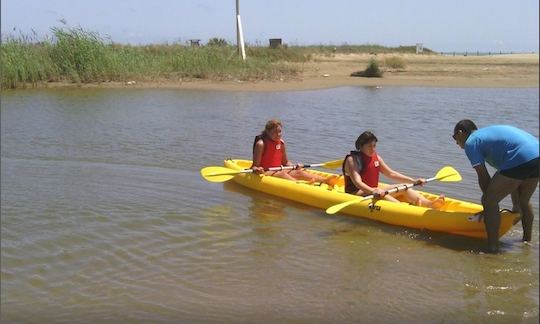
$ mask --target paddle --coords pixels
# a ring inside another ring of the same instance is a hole
[[[234,170],[224,167],[210,166],[204,168],[200,171],[203,178],[208,181],[213,182],[224,182],[232,179],[235,175],[245,173],[251,173],[254,171],[251,169],[238,170]],[[323,163],[313,164],[305,164],[303,168],[318,167],[322,167],[330,169],[334,169],[340,167],[343,161],[344,160],[334,160]],[[278,167],[274,167],[266,169],[264,171],[271,171],[290,170],[296,168],[296,166],[282,166]]]
[[[439,170],[435,176],[426,180],[426,182],[430,182],[434,180],[439,180],[445,182],[457,182],[462,180],[461,175],[453,167],[449,166],[445,166]],[[367,195],[369,196],[362,197],[341,203],[330,207],[326,209],[326,213],[330,214],[334,214],[346,207],[353,204],[374,198],[374,195]],[[419,183],[415,183],[413,184],[405,184],[385,191],[385,194],[388,194],[406,190],[415,186],[419,185]]]

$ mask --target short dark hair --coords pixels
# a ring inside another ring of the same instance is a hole
[[[469,134],[478,129],[474,122],[468,119],[465,119],[461,120],[455,125],[454,130],[454,134],[458,132],[459,131],[461,131]]]
[[[362,146],[363,145],[373,141],[377,142],[378,140],[376,136],[370,131],[365,131],[358,137],[355,143],[355,146],[357,150],[360,150]]]

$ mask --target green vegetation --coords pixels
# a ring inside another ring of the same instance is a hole
[[[359,71],[351,73],[351,76],[368,77],[382,77],[382,76],[384,72],[379,69],[379,66],[377,61],[373,58],[371,58],[366,69],[362,71]]]
[[[300,67],[286,63],[306,60],[302,54],[291,54],[284,52],[274,52],[269,49],[247,48],[248,59],[244,62],[238,57],[236,47],[227,45],[224,40],[216,38],[211,41],[213,46],[193,47],[177,44],[133,46],[105,42],[98,34],[78,28],[54,28],[52,30],[55,39],[37,42],[26,37],[8,38],[1,43],[1,88],[16,88],[46,82],[60,81],[78,83],[137,80],[149,81],[161,79],[180,80],[196,78],[219,80],[237,79],[244,80],[275,79],[293,77],[300,72]]]
[[[395,69],[404,69],[406,66],[405,60],[403,58],[396,56],[392,56],[384,59],[384,66],[388,68]]]
[[[0,55],[1,69],[1,84],[2,88],[14,88],[19,86],[22,80],[34,85],[40,81],[54,81],[53,75],[58,75],[57,68],[48,57],[43,55],[44,52],[50,51],[51,47],[49,43],[41,44],[33,44],[24,38],[19,39],[13,39],[6,42],[2,42]]]
[[[321,45],[317,46],[309,46],[302,48],[306,51],[313,54],[325,55],[329,56],[336,53],[347,54],[386,54],[391,53],[412,54],[416,53],[416,46],[409,46],[387,47],[379,45],[371,44],[366,44],[362,45],[349,45],[331,46],[333,45],[325,46]],[[422,52],[425,54],[435,54],[435,52],[429,49],[424,47]]]
[[[246,50],[247,60],[243,61],[239,58],[236,47],[228,44],[226,40],[212,37],[205,47],[192,47],[179,44],[147,45],[134,46],[118,44],[105,40],[96,33],[79,28],[53,27],[53,39],[36,40],[26,36],[3,38],[1,45],[1,85],[2,89],[32,86],[48,82],[96,83],[112,81],[125,82],[129,80],[143,81],[204,79],[219,80],[272,80],[293,78],[302,72],[302,63],[310,61],[314,55],[331,55],[337,53],[415,53],[415,46],[392,48],[374,45],[310,46],[283,46],[276,49],[248,46]]]
[[[222,47],[227,46],[229,45],[225,39],[219,38],[213,37],[215,38],[212,38],[208,41],[207,46],[213,46]]]

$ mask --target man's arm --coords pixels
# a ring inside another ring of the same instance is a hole
[[[483,193],[485,193],[488,187],[491,177],[485,165],[486,164],[481,164],[474,167],[475,171],[476,170],[478,178],[478,183]]]

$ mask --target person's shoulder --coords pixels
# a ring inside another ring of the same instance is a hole
[[[512,132],[517,131],[521,131],[520,129],[514,126],[503,124],[493,124],[495,125],[491,125],[483,127],[478,129],[477,132],[481,133],[488,132],[496,132],[507,131]]]
[[[494,138],[498,138],[512,136],[517,136],[523,133],[524,131],[514,126],[501,124],[496,124],[480,128],[472,133],[470,137],[475,139]]]
[[[260,138],[255,141],[255,146],[258,147],[262,147],[264,146],[264,142],[263,138]]]
[[[349,154],[345,157],[344,161],[344,165],[345,164],[355,165],[353,164],[356,163],[356,160],[353,155],[354,154]]]
[[[514,126],[508,125],[500,125],[500,128],[508,132],[513,133],[525,133],[525,130],[522,129]]]

